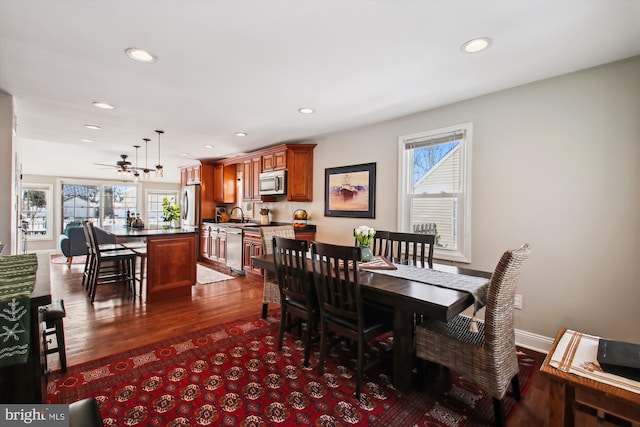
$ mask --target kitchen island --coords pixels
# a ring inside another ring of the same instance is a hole
[[[146,290],[144,295],[147,302],[151,302],[178,297],[191,296],[191,288],[196,282],[196,268],[198,233],[193,229],[139,229],[127,227],[115,227],[105,226],[101,229],[115,237],[117,243],[125,243],[133,241],[146,241]]]

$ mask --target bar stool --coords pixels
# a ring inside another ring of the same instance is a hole
[[[146,272],[146,268],[147,252],[146,242],[134,242],[130,243],[124,243],[125,248],[132,250],[140,260],[140,270],[138,275],[136,276],[134,271],[134,281],[139,282],[140,286],[140,292],[139,296],[142,296],[142,288]]]
[[[64,334],[63,319],[66,315],[63,299],[60,299],[44,307],[43,312],[42,320],[44,324],[43,333],[43,339],[45,350],[45,356],[57,352],[59,356],[62,372],[66,372],[67,367],[65,341]],[[56,337],[56,347],[51,347],[51,339],[46,338],[54,333]]]

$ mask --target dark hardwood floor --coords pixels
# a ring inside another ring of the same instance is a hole
[[[212,285],[195,285],[191,298],[174,299],[147,304],[137,297],[133,300],[121,287],[109,286],[98,287],[95,302],[91,305],[81,284],[84,264],[73,264],[70,268],[65,264],[51,264],[52,299],[64,299],[66,314],[64,321],[68,366],[71,366],[155,342],[187,332],[250,315],[261,316],[262,283],[242,276]],[[523,399],[514,410],[509,419],[508,425],[513,427],[548,426],[547,416],[549,403],[548,382],[537,370]],[[598,426],[596,417],[579,410],[576,417],[576,426]],[[49,368],[53,370],[59,369],[58,354],[48,355]],[[545,355],[526,349],[520,349],[538,359],[538,369]],[[605,422],[605,426],[628,425],[613,419],[613,423]]]

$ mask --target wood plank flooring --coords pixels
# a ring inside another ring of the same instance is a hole
[[[63,264],[51,264],[52,299],[64,299],[67,316],[64,320],[68,366],[74,365],[155,342],[187,332],[254,314],[261,316],[262,283],[235,274],[233,279],[209,285],[195,285],[190,298],[175,299],[147,304],[140,297],[131,298],[123,288],[111,286],[98,287],[95,302],[91,305],[81,284],[84,264],[73,264],[70,268]],[[523,399],[514,410],[507,423],[511,427],[549,426],[547,416],[549,403],[548,382],[537,370]],[[579,410],[576,416],[576,425],[589,427],[598,425],[595,417]],[[60,369],[57,354],[47,356],[51,370]],[[539,367],[545,355],[525,349],[520,349],[537,358]],[[616,419],[608,420],[603,426],[628,425]]]

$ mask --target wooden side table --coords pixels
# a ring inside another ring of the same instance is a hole
[[[632,422],[632,426],[640,426],[640,394],[571,373],[564,372],[550,365],[551,358],[561,338],[567,329],[562,327],[540,369],[541,372],[550,378],[549,419],[549,426],[574,426],[576,402],[580,403],[595,409],[599,412],[607,413]]]

